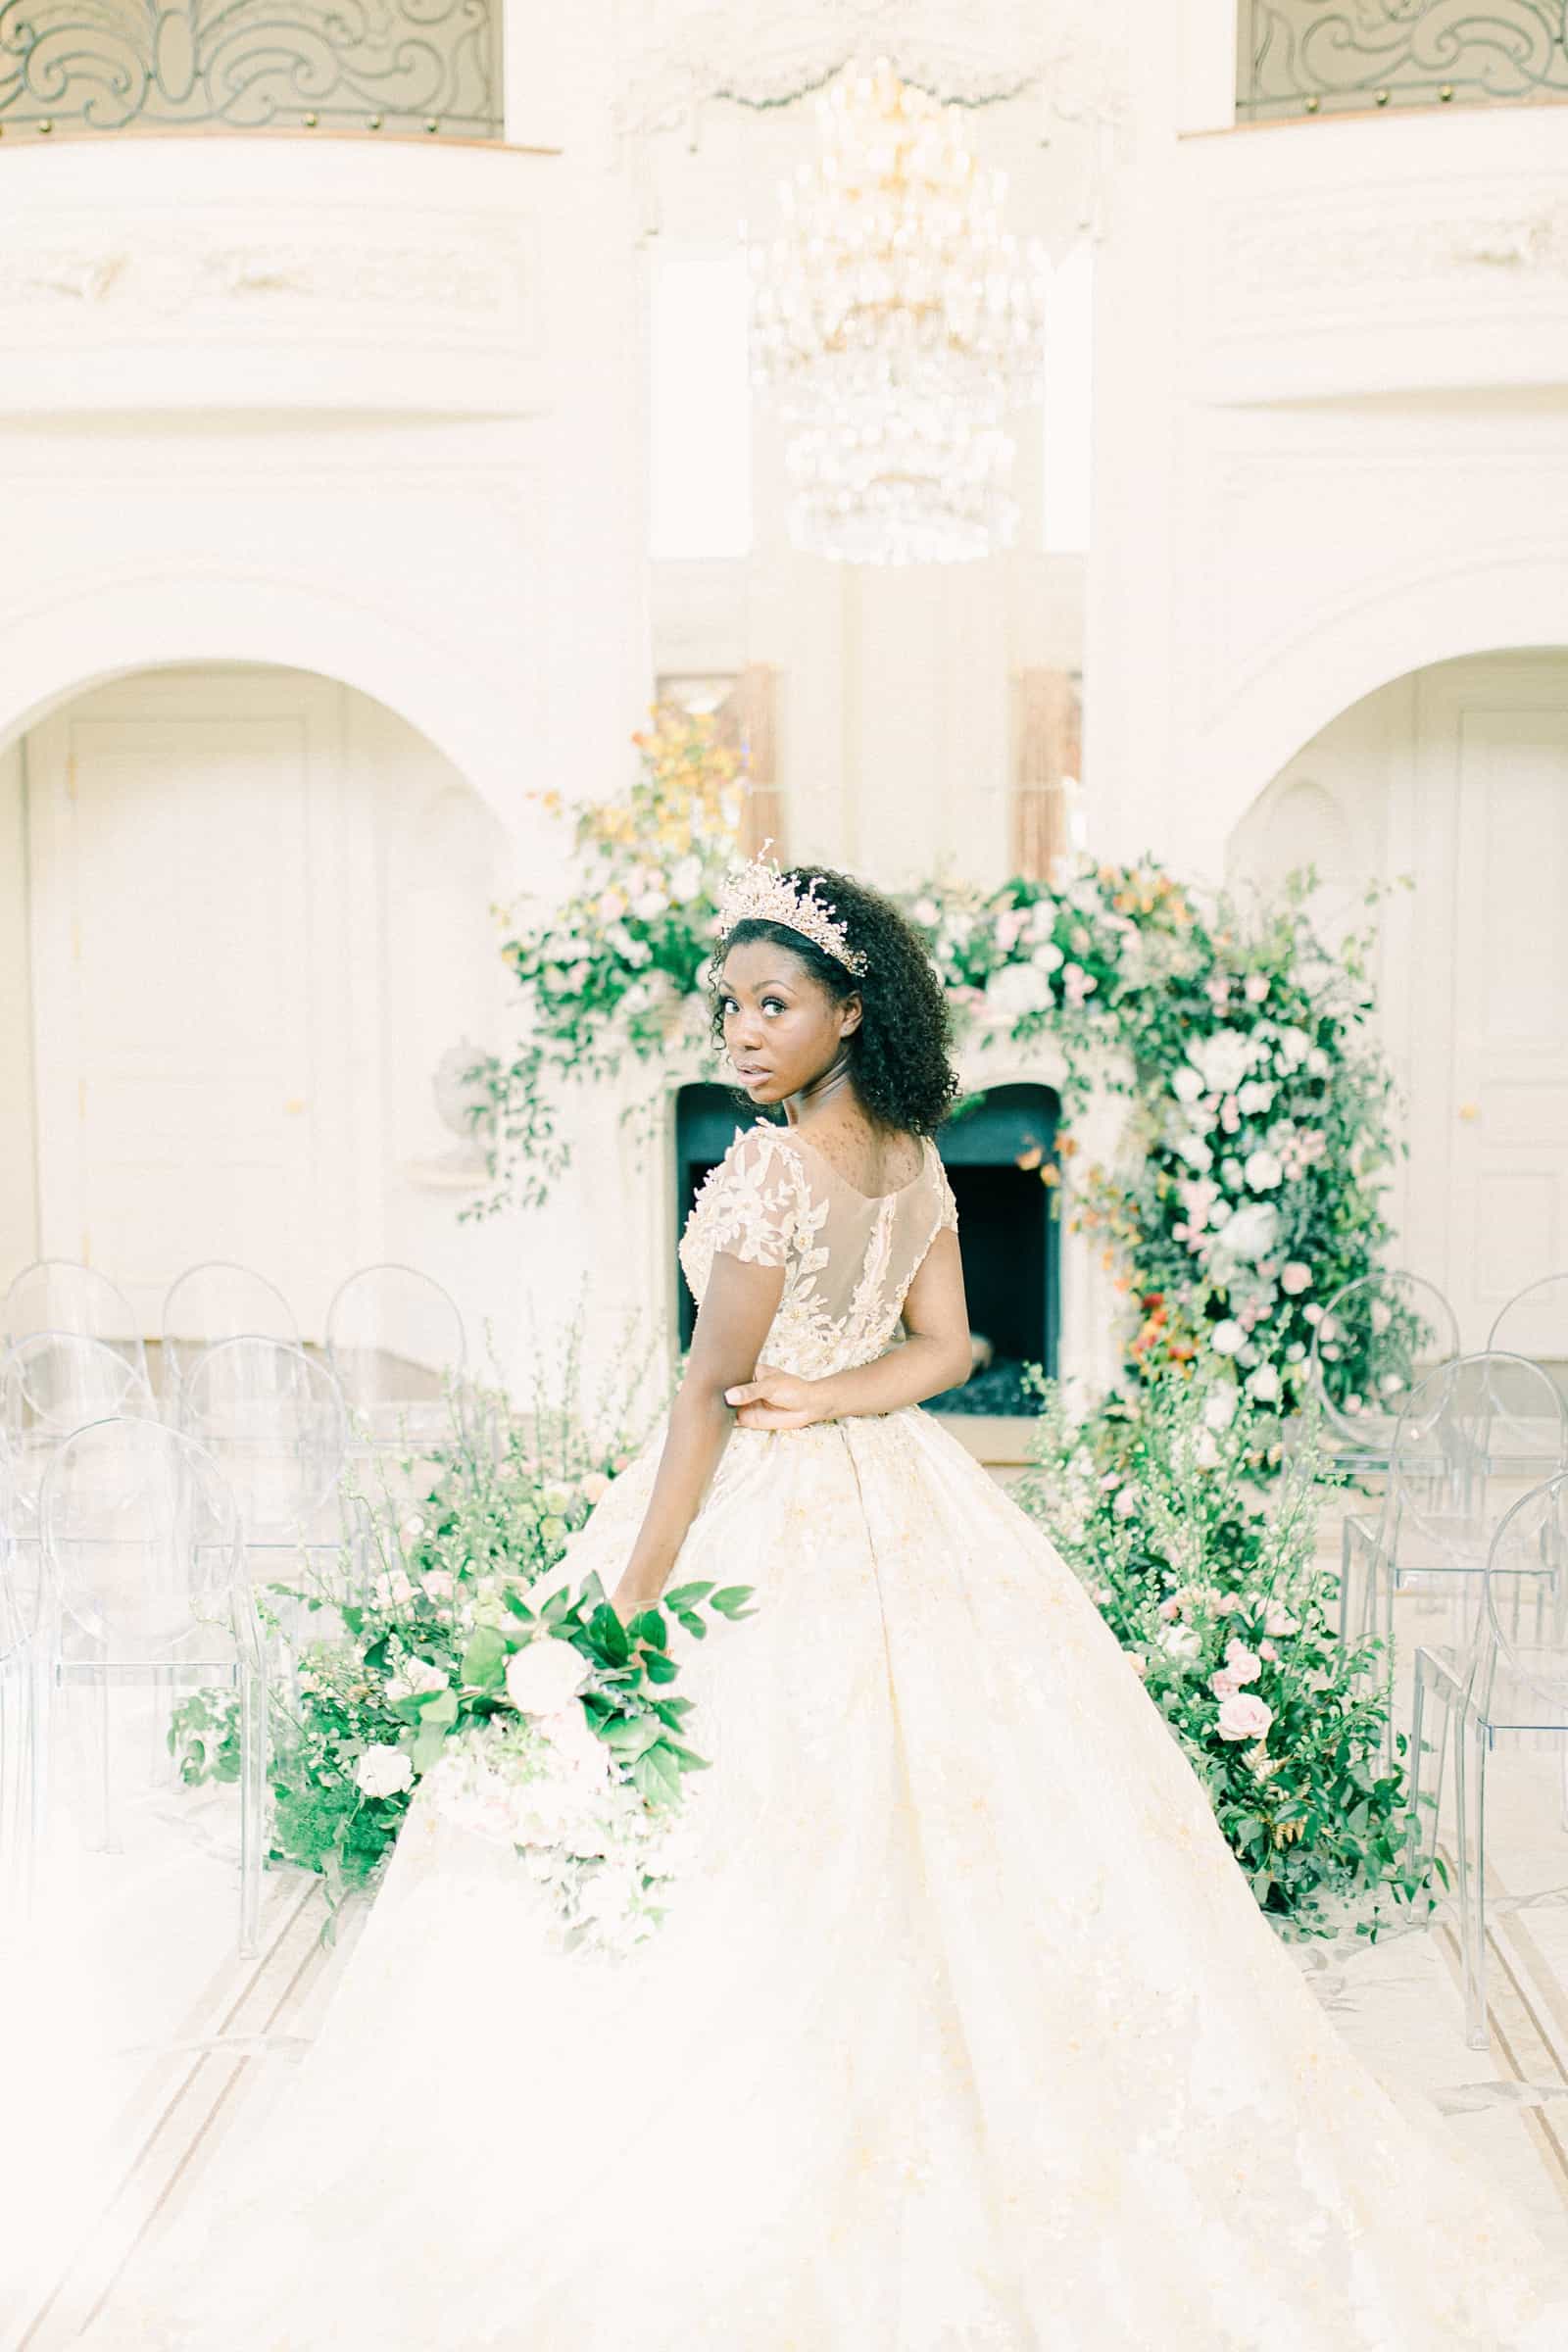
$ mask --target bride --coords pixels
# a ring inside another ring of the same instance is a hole
[[[128,2278],[90,2342],[232,2352],[1489,2352],[1568,2344],[1568,2318],[1536,2240],[1351,2059],[1258,1911],[1191,1770],[1095,1606],[1038,1530],[918,1404],[965,1377],[970,1353],[954,1202],[931,1138],[955,1098],[942,994],[917,940],[891,905],[841,874],[751,867],[730,896],[717,960],[716,1024],[760,1121],[741,1134],[693,1207],[681,1253],[701,1313],[669,1421],[574,1540],[564,1574],[597,1573],[625,1618],[675,1575],[755,1586],[754,1619],[719,1629],[682,1664],[713,1769],[689,1785],[687,1851],[668,1923],[624,1960],[551,1946],[523,1870],[419,1799],[315,2052],[248,2146],[226,2150],[144,2278]]]

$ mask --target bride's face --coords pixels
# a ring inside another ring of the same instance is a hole
[[[811,976],[803,961],[777,943],[757,939],[735,945],[726,956],[719,981],[725,1045],[743,1087],[754,1103],[776,1103],[811,1085],[831,1067],[845,1040],[860,1023],[859,997],[839,1002]]]

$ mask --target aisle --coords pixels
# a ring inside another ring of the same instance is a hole
[[[321,1939],[326,1914],[318,1884],[290,1871],[268,1876],[262,1952],[246,1963],[233,1951],[235,1814],[231,1792],[167,1789],[133,1809],[122,1856],[77,1850],[61,1857],[40,1908],[48,1928],[25,1970],[13,1964],[2,1988],[10,2048],[8,2116],[29,2118],[1,2158],[0,2352],[59,2352],[157,2235],[231,2138],[251,2132],[269,2101],[286,2089],[368,1911],[351,1903],[330,1945]],[[1492,2050],[1465,2048],[1451,1903],[1431,1932],[1406,1928],[1292,1950],[1314,1991],[1357,2054],[1404,2100],[1434,2104],[1461,2151],[1527,2211],[1568,2262],[1568,1834],[1561,1825],[1561,1770],[1554,1754],[1502,1753],[1493,1771]]]

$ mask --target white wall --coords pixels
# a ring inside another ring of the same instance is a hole
[[[1231,828],[1296,749],[1362,696],[1417,667],[1475,652],[1568,639],[1568,282],[1557,261],[1567,168],[1555,110],[1507,105],[1228,128],[1235,12],[1205,0],[1150,16],[1135,52],[1141,83],[1100,257],[1095,521],[1088,618],[1088,765],[1099,844],[1115,854],[1151,847],[1198,871],[1219,872]]]
[[[14,744],[0,755],[0,1285],[37,1254],[37,1217],[27,892],[25,774],[22,745]]]

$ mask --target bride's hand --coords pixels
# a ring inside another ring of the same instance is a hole
[[[774,1431],[800,1430],[812,1425],[821,1417],[814,1397],[815,1383],[759,1362],[751,1382],[725,1391],[725,1401],[736,1408],[737,1425],[745,1429]]]

